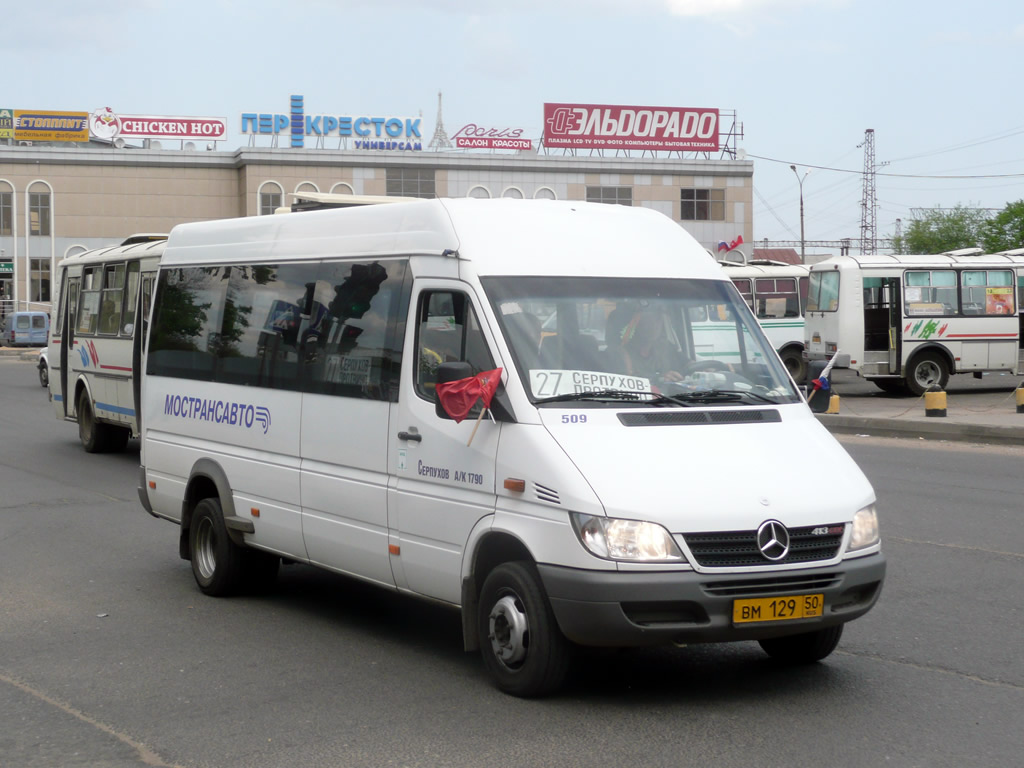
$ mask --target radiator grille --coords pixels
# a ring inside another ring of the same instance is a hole
[[[698,565],[705,567],[740,567],[786,565],[831,560],[837,556],[842,541],[844,528],[842,523],[789,529],[790,547],[787,556],[780,560],[769,560],[762,555],[758,547],[756,530],[684,534],[684,539]],[[829,529],[830,533],[824,534],[814,532],[824,528]]]

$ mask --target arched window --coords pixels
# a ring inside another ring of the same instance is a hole
[[[261,184],[258,190],[258,196],[259,204],[258,215],[268,215],[273,214],[276,210],[284,204],[283,193],[283,188],[279,183],[272,181],[268,181]]]
[[[524,199],[524,194],[518,187],[510,186],[505,189],[502,194],[502,198],[520,199]]]
[[[534,194],[534,199],[556,200],[557,196],[554,191],[549,187],[539,187]]]
[[[467,196],[471,198],[484,199],[489,199],[491,196],[490,192],[486,187],[479,185],[470,188]]]

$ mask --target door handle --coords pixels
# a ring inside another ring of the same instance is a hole
[[[405,441],[413,441],[418,442],[422,441],[422,435],[417,432],[410,432],[402,431],[398,433],[398,439]]]

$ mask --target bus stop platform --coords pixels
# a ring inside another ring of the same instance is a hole
[[[830,395],[838,395],[838,413],[817,413],[818,420],[832,432],[922,439],[1024,445],[1024,413],[1017,414],[1017,387],[1024,385],[1024,378],[1007,373],[986,373],[979,379],[967,373],[951,376],[946,388],[946,416],[930,416],[926,414],[925,397],[886,394],[872,383],[858,377],[855,372],[838,369],[832,371],[830,392],[819,391],[812,399],[812,406],[822,406],[814,400],[832,401]]]
[[[1024,378],[1006,373],[988,373],[979,378],[966,374],[951,376],[946,389],[946,417],[927,416],[924,397],[890,395],[848,370],[836,369],[832,371],[831,391],[818,391],[811,400],[816,410],[831,403],[831,395],[839,395],[837,414],[818,413],[817,418],[830,432],[863,435],[1018,445],[1024,445],[1024,413],[1016,413],[1016,389],[1024,384]],[[0,361],[20,361],[37,363],[40,347],[6,347],[0,347]]]

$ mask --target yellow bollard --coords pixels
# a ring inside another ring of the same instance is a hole
[[[924,396],[925,398],[925,413],[926,417],[944,417],[947,415],[946,404],[946,392],[942,391],[927,391]]]
[[[838,414],[840,410],[840,396],[837,394],[832,394],[830,398],[829,405],[825,412],[827,414]]]
[[[1016,389],[1016,412],[1019,414],[1024,412],[1024,387],[1020,387]]]

